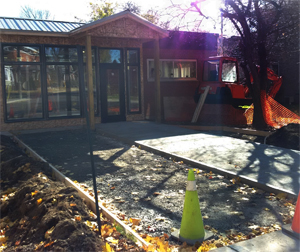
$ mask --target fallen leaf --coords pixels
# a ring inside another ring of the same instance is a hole
[[[109,189],[113,190],[115,189],[115,186],[114,186]]]
[[[32,197],[38,193],[38,191],[33,191],[35,192],[31,192],[31,195]]]
[[[41,198],[37,200],[37,205],[41,204],[42,200],[42,198]]]
[[[45,248],[52,245],[54,242],[55,241],[52,241],[44,245]]]
[[[158,192],[154,192],[153,195],[157,196],[162,194]]]
[[[19,246],[21,241],[19,240],[15,242],[15,246]]]
[[[76,206],[76,203],[70,203],[71,208],[72,207]]]
[[[130,218],[129,221],[134,225],[139,225],[141,221],[141,219]]]

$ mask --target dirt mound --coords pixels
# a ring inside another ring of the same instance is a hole
[[[51,170],[47,164],[36,161],[29,157],[20,149],[16,145],[9,137],[1,136],[1,228],[1,233],[2,241],[7,247],[4,251],[96,251],[102,251],[101,247],[103,243],[96,233],[91,230],[84,222],[87,221],[95,221],[89,210],[74,188],[64,186],[61,182],[57,182],[50,179],[51,175]]]
[[[267,144],[285,148],[297,150],[300,150],[299,142],[300,136],[300,124],[290,124],[288,125],[283,127],[277,130],[268,137],[266,141]]]

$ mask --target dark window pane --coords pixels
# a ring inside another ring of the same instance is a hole
[[[39,118],[43,117],[41,88],[40,71],[40,66],[34,65],[4,65],[5,79],[6,101],[7,115],[7,119],[10,120],[20,119]]]
[[[212,61],[208,61],[204,62],[203,80],[204,81],[218,81],[219,67],[219,60],[210,60]]]
[[[77,48],[61,47],[47,47],[45,48],[46,60],[48,62],[76,62],[78,61]]]
[[[128,83],[128,91],[129,107],[129,111],[132,112],[140,112],[140,104],[139,87],[140,89],[138,78],[138,67],[136,66],[129,66],[127,67]]]
[[[85,64],[86,61],[86,51],[84,47],[82,52],[83,54],[83,60]],[[92,49],[92,63],[95,63],[95,49]]]
[[[40,60],[40,52],[39,47],[27,46],[5,46],[3,47],[4,61],[23,62],[39,62]]]
[[[48,101],[49,109],[48,107],[49,117],[72,116],[80,115],[80,102],[79,85],[78,66],[72,65],[47,65],[47,79]]]
[[[138,50],[127,50],[127,63],[132,64],[137,64],[138,62]]]
[[[103,49],[99,50],[100,63],[121,63],[121,51],[119,50],[118,50]]]

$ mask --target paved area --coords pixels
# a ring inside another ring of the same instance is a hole
[[[152,122],[142,121],[140,122],[127,122],[104,124],[99,124],[96,129],[101,132],[129,143],[135,143],[156,151],[166,155],[170,154],[183,160],[189,161],[198,166],[218,172],[238,176],[246,180],[255,185],[260,186],[265,189],[284,191],[298,196],[300,172],[299,170],[300,160],[300,153],[299,151],[282,148],[224,136],[218,136],[202,133],[192,130],[170,125],[158,124]]]
[[[147,149],[191,163],[200,167],[233,176],[238,176],[251,183],[266,189],[286,192],[297,196],[299,191],[299,176],[300,152],[298,151],[281,148],[223,136],[218,136],[196,132],[196,131],[175,126],[161,124],[157,124],[152,122],[140,121],[142,122],[122,122],[97,125],[96,134],[102,134],[119,139],[127,143],[140,145]],[[261,236],[257,238],[238,243],[228,247],[219,248],[218,251],[238,251],[242,252],[247,251],[299,251],[300,244],[298,240],[280,231],[273,233]],[[43,132],[43,130],[34,131],[19,132],[21,140],[23,134],[28,133]]]

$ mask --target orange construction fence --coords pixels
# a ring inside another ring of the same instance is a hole
[[[267,95],[265,91],[261,91],[261,103],[263,111],[264,118],[266,123],[270,126],[277,129],[292,123],[300,124],[300,116],[299,116],[288,109],[276,101],[269,95]],[[252,124],[253,120],[254,107],[253,104],[245,111],[244,115],[245,115],[248,124]]]

